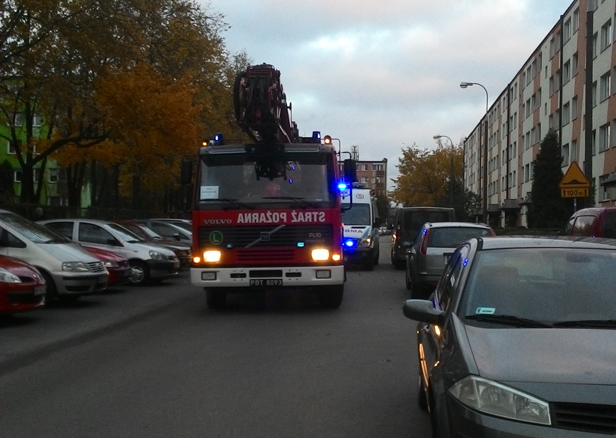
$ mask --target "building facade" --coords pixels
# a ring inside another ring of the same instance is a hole
[[[539,151],[539,145],[550,128],[558,133],[564,174],[573,161],[577,162],[594,188],[594,205],[616,205],[616,142],[611,134],[612,126],[616,129],[616,98],[613,83],[616,78],[616,46],[615,42],[616,0],[575,0],[497,98],[464,142],[464,187],[482,196],[482,207],[478,215],[493,226],[526,226],[533,174],[533,163]]]
[[[380,161],[357,161],[357,182],[372,190],[375,196],[383,195],[387,196],[387,159],[384,159]]]

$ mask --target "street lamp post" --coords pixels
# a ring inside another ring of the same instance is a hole
[[[454,187],[453,181],[454,177],[454,150],[455,146],[452,140],[449,136],[437,134],[433,136],[433,139],[438,140],[442,138],[447,138],[451,144],[450,163],[449,192],[450,205],[453,209],[454,205],[454,193],[453,195]]]
[[[486,97],[486,106],[485,121],[483,129],[484,129],[483,138],[484,136],[483,161],[483,194],[482,198],[483,207],[482,205],[484,221],[488,222],[487,201],[487,174],[488,160],[487,156],[488,148],[488,121],[489,101],[489,97],[487,89],[481,84],[474,82],[461,82],[460,85],[461,88],[466,88],[470,86],[477,85],[481,87],[485,91]]]
[[[330,139],[334,140],[338,142],[338,159],[341,160],[341,143],[340,139],[336,138],[332,138]]]

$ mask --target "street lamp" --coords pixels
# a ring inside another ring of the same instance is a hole
[[[449,198],[450,196],[450,206],[453,207],[454,205],[454,193],[453,195],[454,188],[453,182],[454,174],[454,144],[452,140],[449,136],[437,134],[433,136],[433,139],[438,140],[442,138],[447,138],[451,144],[450,165],[449,191],[450,191]]]
[[[477,85],[484,89],[484,90],[486,94],[486,113],[488,112],[489,108],[489,101],[488,92],[486,88],[481,84],[472,82],[461,82],[460,85],[460,87],[464,89],[470,86]]]
[[[461,82],[460,85],[461,88],[466,88],[470,86],[477,85],[481,87],[485,91],[486,97],[486,111],[484,127],[484,133],[483,164],[484,169],[483,172],[483,197],[483,213],[484,219],[488,224],[489,220],[487,214],[487,169],[488,161],[487,157],[488,147],[488,122],[489,100],[488,92],[486,88],[481,84],[473,82]]]

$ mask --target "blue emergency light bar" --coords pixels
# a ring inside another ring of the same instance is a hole
[[[344,239],[343,246],[344,246],[348,248],[352,248],[356,246],[357,245],[357,241],[354,239],[346,239],[345,241]]]

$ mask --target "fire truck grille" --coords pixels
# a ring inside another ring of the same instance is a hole
[[[233,248],[244,251],[248,249],[257,251],[269,247],[268,256],[272,256],[271,247],[277,247],[280,251],[282,257],[284,252],[281,247],[288,247],[292,254],[291,248],[296,248],[304,246],[329,245],[333,243],[332,225],[306,225],[302,226],[280,225],[275,225],[248,227],[232,227],[210,228],[200,227],[199,232],[199,241],[200,247],[215,245],[225,248]]]
[[[293,261],[296,259],[295,250],[291,249],[270,249],[249,248],[245,249],[239,249],[237,252],[237,262],[284,262]]]

